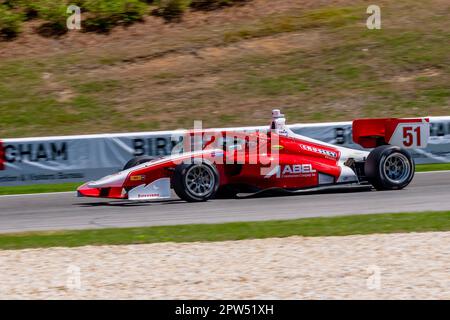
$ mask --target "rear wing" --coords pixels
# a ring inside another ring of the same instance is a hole
[[[387,144],[399,146],[403,148],[425,148],[427,145],[430,133],[429,125],[429,118],[423,118],[402,119],[394,118],[383,118],[381,119],[358,119],[353,121],[352,129],[353,133],[353,141],[358,144],[366,148],[374,148],[378,146]]]

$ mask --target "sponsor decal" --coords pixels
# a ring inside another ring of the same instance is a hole
[[[4,162],[5,162],[4,153],[3,144],[1,140],[0,143],[0,170],[5,170],[5,167]]]
[[[170,178],[161,178],[147,185],[143,184],[134,188],[128,192],[128,200],[150,199],[165,198],[170,198]]]
[[[278,165],[273,168],[264,178],[269,178],[275,176],[278,178],[282,178],[305,177],[309,177],[317,172],[313,167],[312,164],[296,164],[292,165],[284,165],[282,166]]]
[[[284,149],[284,146],[280,145],[273,145],[271,148],[271,149],[276,150],[280,150]]]
[[[308,151],[322,154],[333,158],[337,158],[337,153],[335,152],[312,146],[301,144],[300,147],[304,150]]]
[[[160,198],[161,196],[162,195],[158,193],[154,193],[152,194],[138,194],[138,198]]]
[[[59,172],[57,173],[25,173],[18,175],[10,175],[0,176],[0,183],[23,182],[28,182],[32,183],[40,181],[53,181],[58,182],[62,180],[78,180],[86,178],[85,173],[81,172]]]
[[[132,146],[134,150],[134,156],[150,155],[159,156],[163,156],[170,155],[172,150],[176,145],[179,141],[172,141],[170,136],[166,137],[136,138],[132,140]]]
[[[144,175],[133,175],[130,177],[130,181],[142,181],[146,179],[146,176]]]
[[[389,141],[389,144],[399,146],[405,148],[425,148],[428,143],[430,130],[428,122],[423,122],[421,123],[399,123],[396,128]]]
[[[58,143],[56,142],[52,142],[50,143],[44,143],[12,144],[7,144],[2,148],[3,152],[3,158],[5,162],[12,163],[20,163],[24,161],[35,162],[55,161],[60,160],[69,160],[67,142]]]

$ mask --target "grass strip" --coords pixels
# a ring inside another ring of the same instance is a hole
[[[81,183],[65,183],[61,184],[42,184],[22,186],[0,187],[0,195],[8,195],[23,194],[46,193],[55,192],[59,192],[76,191],[77,187],[81,185]]]
[[[46,232],[7,234],[0,235],[0,249],[17,249],[55,247],[73,247],[91,245],[118,245],[168,242],[225,241],[230,240],[259,239],[277,237],[302,236],[340,236],[360,234],[421,232],[438,231],[450,231],[450,211],[435,212],[405,213],[360,215],[301,219],[276,221],[242,222],[218,224],[201,224],[129,228],[119,228],[92,230]]]
[[[420,164],[416,165],[416,172],[422,172],[439,171],[450,170],[450,163],[439,163],[435,164]]]

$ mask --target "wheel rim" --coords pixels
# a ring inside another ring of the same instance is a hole
[[[186,176],[186,185],[188,192],[197,197],[203,197],[209,194],[213,191],[215,184],[215,177],[212,169],[204,165],[194,165],[187,171]]]
[[[407,157],[402,154],[390,154],[386,159],[383,166],[385,177],[391,182],[397,184],[401,184],[408,180],[411,170],[410,162]]]

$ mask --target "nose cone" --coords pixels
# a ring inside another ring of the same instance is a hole
[[[124,184],[129,172],[127,171],[123,171],[116,174],[110,175],[96,181],[92,181],[87,183],[87,186],[91,188],[96,188],[115,187],[120,188]]]
[[[124,196],[120,193],[130,171],[123,171],[118,173],[107,176],[96,181],[91,181],[81,186],[77,190],[79,197],[117,197],[121,198]]]
[[[86,183],[78,188],[77,191],[78,197],[99,197],[100,195],[101,190],[100,189],[92,188],[88,187],[89,183]]]

